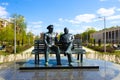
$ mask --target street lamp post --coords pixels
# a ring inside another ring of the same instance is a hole
[[[104,20],[104,53],[106,53],[106,17],[104,15],[103,17],[98,17],[101,18]],[[105,66],[105,77],[106,75],[106,60],[104,64]],[[105,54],[105,60],[107,56]],[[105,79],[106,80],[106,76]]]
[[[106,52],[106,19],[104,15],[103,19],[104,17],[104,52]]]
[[[89,42],[88,35],[89,37],[88,33],[88,29],[87,31],[87,47]]]
[[[16,53],[16,19],[14,19],[14,53]]]
[[[104,20],[104,51],[106,54],[106,17],[104,15],[103,17],[98,17],[101,18]]]

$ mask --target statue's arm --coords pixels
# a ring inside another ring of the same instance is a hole
[[[68,47],[66,51],[68,51],[72,49],[73,47],[74,36],[72,34],[71,39],[71,40]]]
[[[44,35],[44,42],[46,46],[48,46],[47,37],[46,32]]]
[[[73,44],[74,39],[74,35],[72,35],[71,37],[71,41]]]

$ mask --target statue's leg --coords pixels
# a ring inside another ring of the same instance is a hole
[[[71,64],[72,62],[72,54],[70,52],[68,55],[67,53],[69,65],[73,65]]]
[[[71,53],[72,45],[73,47],[72,43],[68,43],[67,45],[66,43],[66,49],[65,53],[67,54]]]
[[[60,51],[59,47],[53,46],[52,51],[53,49],[56,53],[56,55],[57,65],[61,65],[61,60],[60,55]]]
[[[69,66],[70,64],[72,66],[71,62],[72,64],[72,50],[71,52],[72,47],[72,43],[68,44],[66,44],[66,48],[65,53],[67,54]]]
[[[49,49],[50,48],[46,47],[45,54],[45,65],[48,65],[49,57]]]

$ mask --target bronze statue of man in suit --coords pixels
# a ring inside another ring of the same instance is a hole
[[[69,65],[73,65],[71,64],[72,62],[72,51],[71,51],[73,47],[73,43],[74,37],[71,33],[70,35],[68,28],[64,28],[64,35],[63,33],[60,37],[60,41],[59,41],[62,45],[61,49],[65,51],[65,53],[64,54],[68,56]]]
[[[58,42],[57,35],[54,31],[53,33],[53,25],[49,25],[47,28],[48,30],[49,31],[44,34],[45,50],[45,65],[48,65],[49,57],[49,53],[52,51],[54,51],[56,54],[57,65],[61,65],[60,52],[58,45],[57,47],[56,44]]]

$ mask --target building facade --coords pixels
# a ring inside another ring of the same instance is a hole
[[[96,39],[95,40],[97,43],[99,39],[100,40],[102,41],[100,42],[104,42],[105,31],[106,33],[106,42],[109,43],[120,43],[120,26],[116,26],[118,27],[113,27],[108,29],[102,30],[101,30],[90,35],[90,38]]]
[[[4,19],[0,18],[0,29],[1,29],[7,26],[10,22]]]

